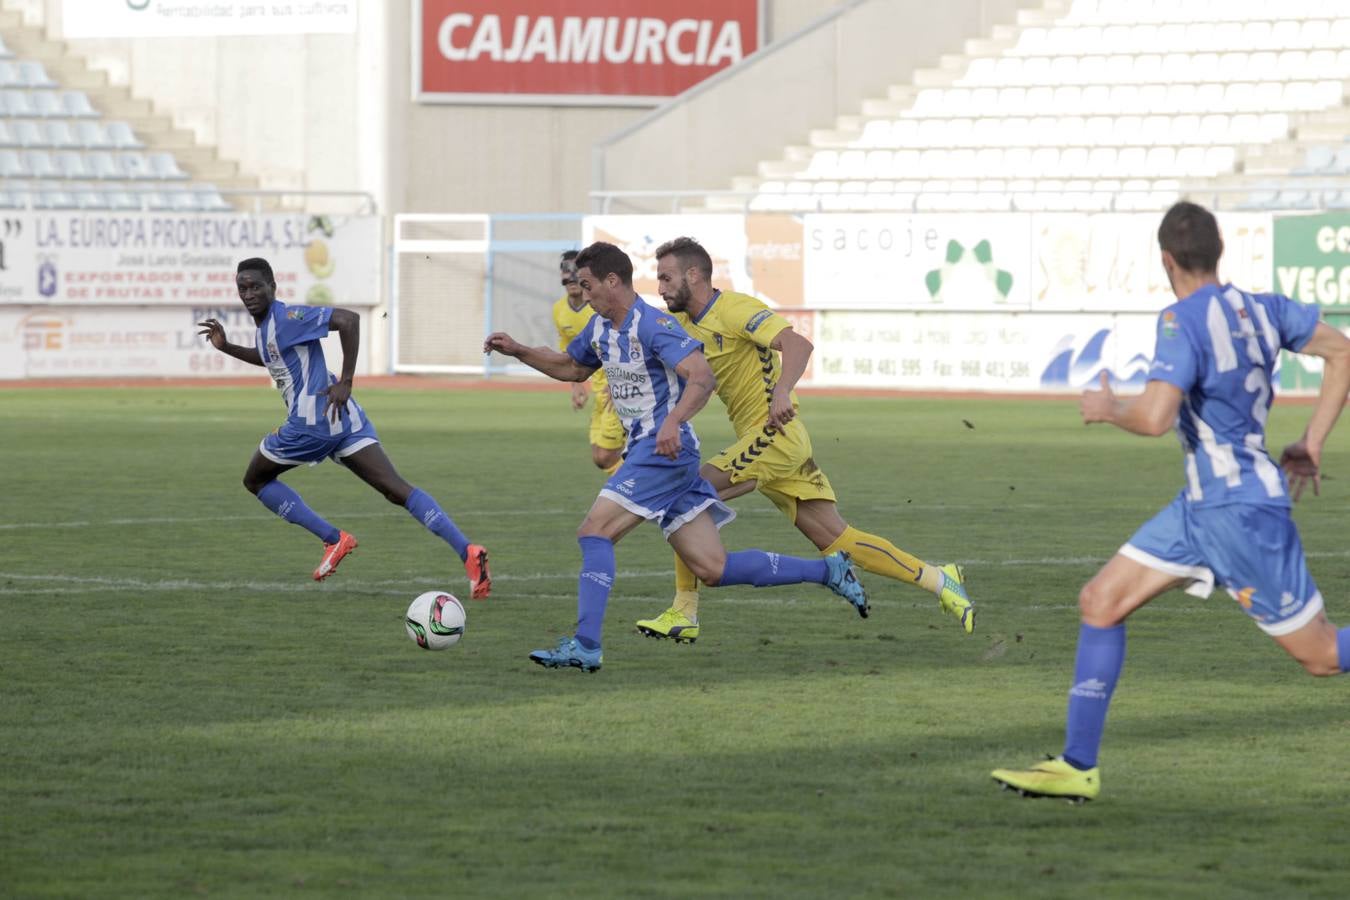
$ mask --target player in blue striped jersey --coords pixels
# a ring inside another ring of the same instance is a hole
[[[1182,201],[1166,212],[1158,232],[1163,265],[1179,302],[1166,307],[1158,318],[1155,355],[1144,393],[1128,401],[1115,397],[1103,372],[1100,390],[1084,393],[1080,409],[1085,423],[1107,422],[1132,433],[1156,437],[1175,427],[1183,449],[1185,487],[1169,505],[1142,526],[1080,592],[1081,623],[1073,685],[1070,689],[1064,754],[1025,770],[995,770],[994,779],[1028,796],[1057,796],[1081,802],[1099,794],[1098,751],[1110,699],[1124,662],[1126,617],[1152,599],[1178,586],[1202,598],[1221,585],[1256,623],[1312,675],[1329,676],[1350,670],[1350,628],[1336,629],[1325,616],[1322,597],[1308,572],[1299,535],[1290,515],[1290,497],[1284,476],[1265,448],[1265,425],[1272,398],[1272,373],[1281,348],[1322,358],[1325,364],[1319,396],[1303,438],[1282,455],[1297,494],[1308,479],[1316,486],[1322,449],[1350,391],[1350,340],[1318,319],[1318,308],[1272,294],[1251,294],[1219,281],[1216,271],[1223,247],[1215,216],[1196,204]]]
[[[531,652],[530,660],[550,668],[576,667],[592,673],[601,667],[601,634],[604,612],[616,572],[614,545],[644,520],[657,521],[670,544],[695,574],[709,586],[741,584],[760,586],[817,582],[848,600],[862,617],[868,614],[866,595],[842,552],[815,561],[754,550],[727,553],[717,530],[735,516],[700,473],[699,442],[689,420],[705,405],[716,384],[700,342],[690,337],[672,316],[644,302],[632,288],[632,261],[617,246],[599,241],[583,250],[575,260],[584,296],[597,313],[562,353],[547,347],[525,347],[504,333],[494,333],[485,341],[484,350],[511,356],[560,381],[582,382],[603,367],[615,411],[624,422],[627,438],[622,465],[607,481],[577,532],[583,560],[578,585],[578,621],[575,635],[561,639],[556,648]]]
[[[243,483],[270,511],[318,536],[325,544],[323,559],[313,574],[315,581],[327,578],[357,545],[356,538],[319,517],[279,476],[296,466],[329,458],[345,466],[391,501],[405,508],[427,528],[451,546],[464,564],[473,598],[485,599],[491,591],[486,549],[469,541],[432,497],[402,479],[383,450],[372,423],[351,394],[359,343],[359,314],[340,308],[287,305],[275,299],[276,284],[269,262],[256,258],[240,261],[235,279],[240,299],[258,326],[253,347],[230,344],[221,323],[212,318],[198,324],[213,347],[245,362],[268,368],[289,413],[286,422],[263,439],[247,467]],[[328,370],[320,339],[332,330],[338,332],[343,354],[342,376],[337,378]]]

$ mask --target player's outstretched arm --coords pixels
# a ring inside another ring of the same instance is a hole
[[[1350,391],[1350,341],[1341,332],[1325,323],[1318,323],[1312,337],[1298,352],[1319,357],[1325,360],[1317,402],[1303,437],[1285,448],[1279,462],[1289,476],[1292,498],[1297,501],[1306,487],[1311,482],[1315,495],[1320,492],[1320,456],[1326,440],[1337,422]]]
[[[657,433],[656,448],[658,453],[672,459],[678,456],[681,444],[680,437],[680,426],[691,419],[705,406],[717,385],[716,378],[703,353],[696,350],[683,358],[675,367],[677,374],[686,381],[680,400],[667,416]]]
[[[1126,400],[1116,396],[1110,386],[1108,373],[1102,370],[1099,389],[1085,391],[1080,398],[1080,410],[1085,424],[1108,423],[1132,433],[1145,436],[1158,436],[1164,434],[1175,425],[1182,401],[1182,392],[1177,386],[1160,380],[1149,380],[1142,395]]]
[[[781,353],[781,371],[770,402],[768,424],[779,427],[795,418],[790,394],[806,370],[814,347],[810,341],[789,327],[777,333],[769,346]]]
[[[517,359],[523,363],[557,380],[572,382],[581,382],[586,380],[595,372],[597,367],[587,367],[577,362],[570,355],[545,347],[528,347],[519,343],[505,333],[497,332],[489,336],[484,342],[484,354],[495,352]]]
[[[202,322],[197,323],[200,328],[199,335],[206,336],[213,347],[235,358],[247,363],[258,366],[263,365],[260,355],[254,347],[247,347],[234,344],[228,341],[223,325],[217,320],[212,317]]]
[[[347,401],[351,394],[357,357],[359,352],[360,326],[360,314],[344,308],[334,308],[329,321],[329,330],[338,332],[343,358],[342,372],[337,382],[318,392],[326,395],[328,400],[327,414],[331,421],[336,422],[344,414]]]

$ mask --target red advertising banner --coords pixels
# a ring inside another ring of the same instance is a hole
[[[648,105],[669,98],[745,58],[761,46],[762,0],[683,0],[678,4],[649,0],[419,0],[413,17],[414,97],[421,102],[540,103],[591,105]]]

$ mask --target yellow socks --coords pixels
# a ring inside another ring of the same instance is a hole
[[[853,562],[866,571],[916,585],[936,595],[941,591],[942,575],[939,569],[901,550],[884,538],[848,526],[840,537],[823,551],[824,556],[841,550],[849,554]]]
[[[676,553],[675,557],[676,591],[673,607],[692,622],[697,622],[698,603],[699,599],[697,577]]]

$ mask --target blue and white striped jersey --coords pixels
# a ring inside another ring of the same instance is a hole
[[[345,409],[346,415],[340,416],[337,422],[330,422],[326,416],[327,398],[319,392],[338,380],[328,369],[320,340],[330,331],[329,324],[333,311],[332,307],[290,306],[274,300],[255,337],[256,348],[283,397],[292,424],[314,433],[334,437],[360,430],[364,422],[364,412],[354,399],[348,399]]]
[[[675,372],[675,366],[692,352],[702,351],[702,344],[688,335],[673,317],[649,305],[638,296],[630,312],[618,328],[597,313],[567,346],[567,353],[583,366],[604,368],[614,409],[628,430],[624,460],[651,465],[684,465],[699,459],[699,442],[691,424],[686,422],[681,425],[681,455],[674,461],[655,453],[656,434],[669,413],[680,401],[686,382]]]
[[[1279,294],[1248,294],[1230,285],[1208,285],[1162,311],[1157,324],[1156,351],[1148,378],[1176,385],[1184,394],[1176,429],[1185,454],[1186,496],[1190,503],[1204,507],[1244,502],[1288,507],[1289,501],[1283,475],[1265,447],[1265,425],[1272,398],[1272,375],[1280,348],[1297,351],[1309,341],[1318,323],[1319,307],[1297,303]]]

